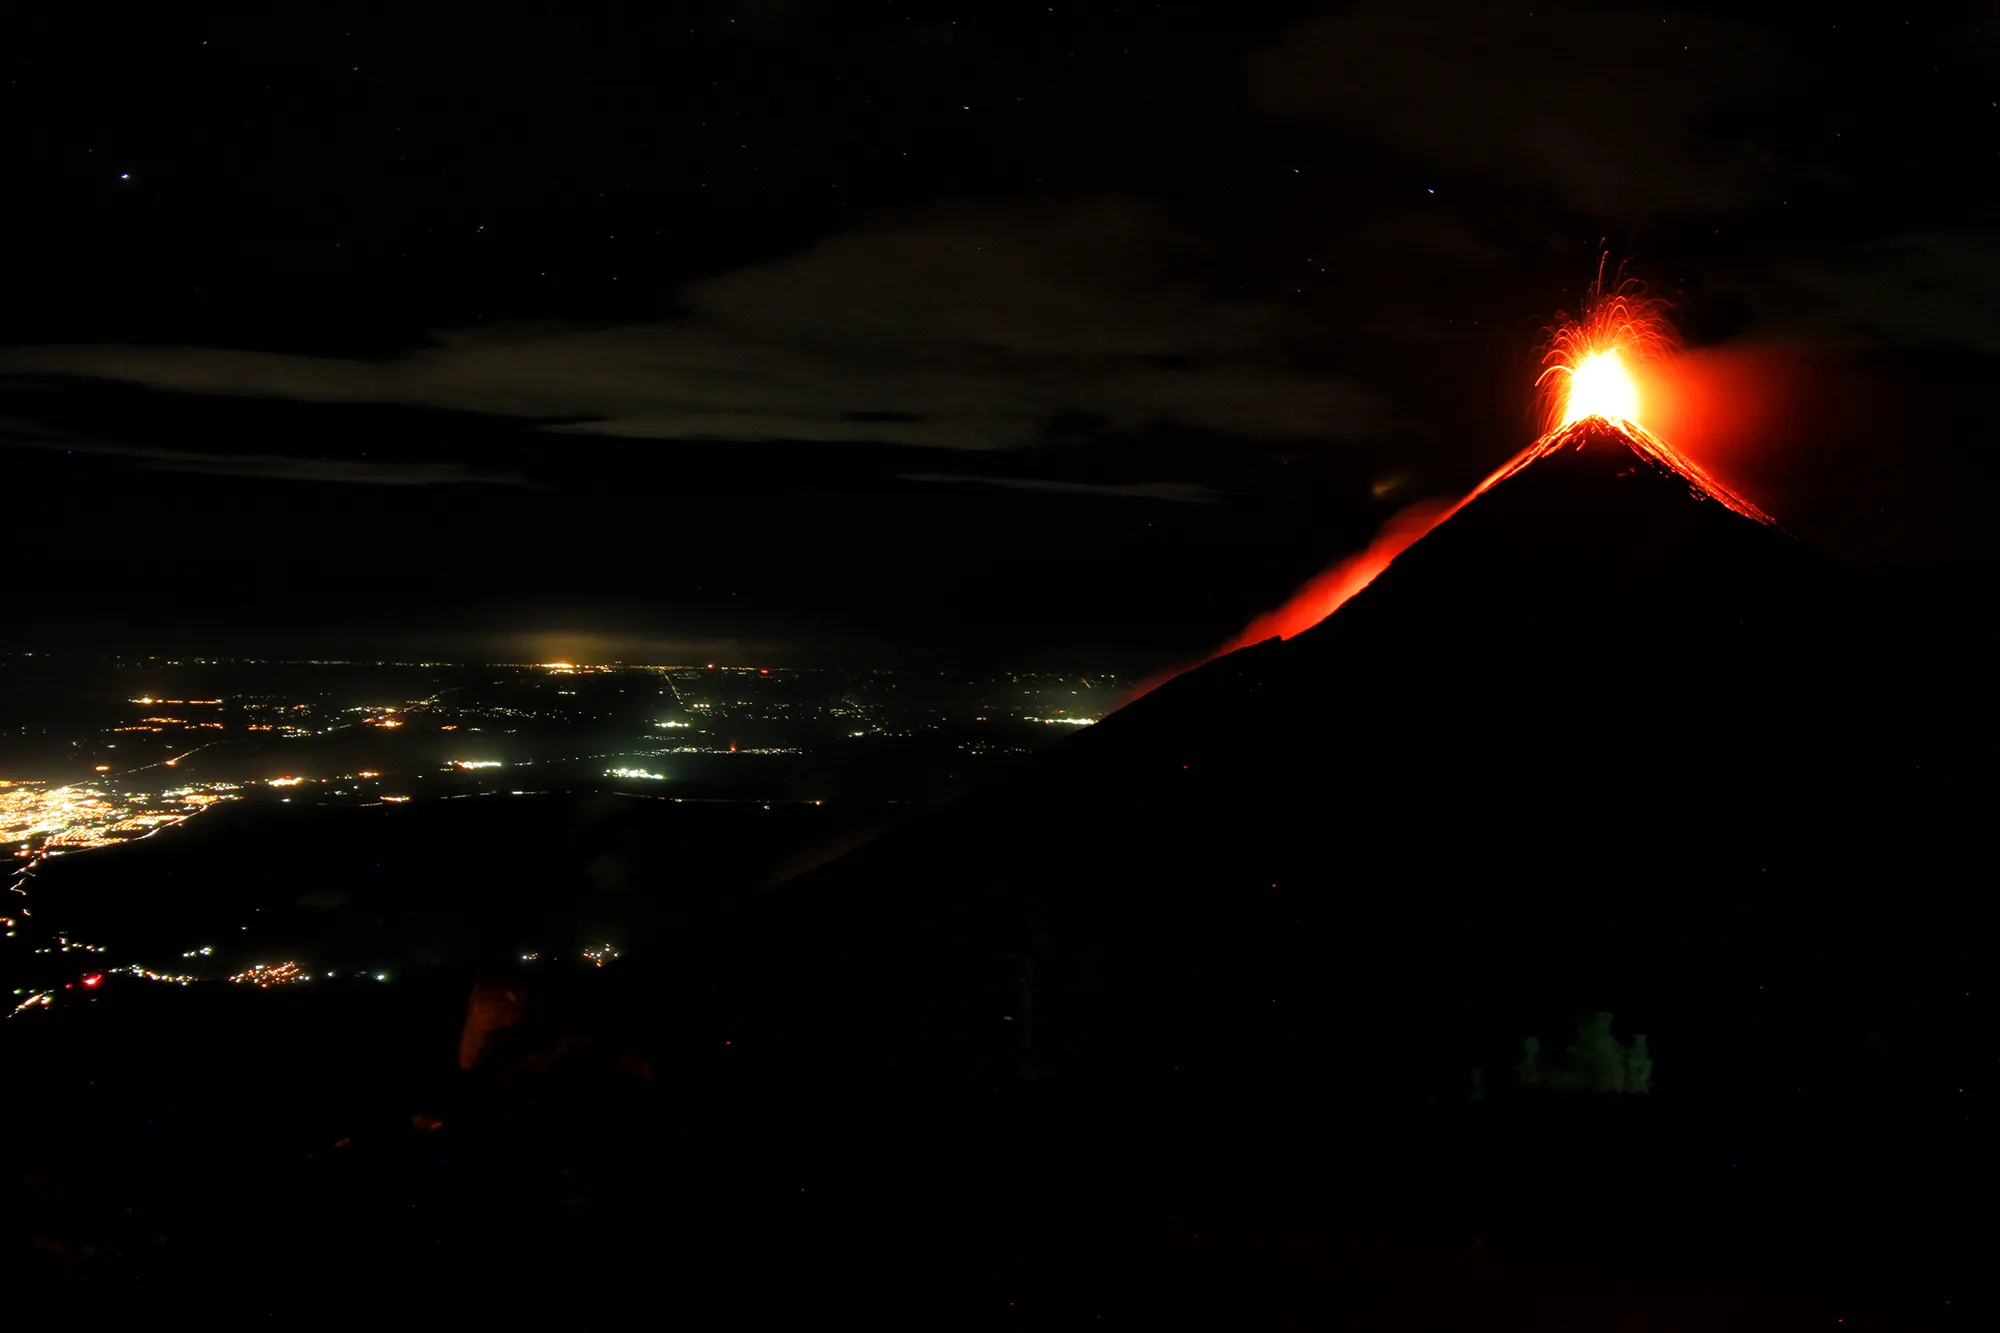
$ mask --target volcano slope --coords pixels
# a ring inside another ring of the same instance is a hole
[[[1505,1072],[1525,1033],[1589,1008],[1683,1027],[1681,1081],[1743,1079],[1760,1056],[1733,1011],[1762,968],[1839,969],[1861,948],[1874,966],[1911,941],[1950,948],[1948,890],[1978,819],[1959,774],[1989,725],[1965,712],[1975,690],[1902,622],[1894,629],[1788,534],[1720,503],[1601,419],[1578,423],[1406,552],[1367,589],[1311,631],[1209,661],[1043,755],[1020,776],[783,887],[760,904],[727,967],[743,995],[731,1021],[772,1057],[835,1069],[988,1081],[1025,1067],[1075,1085],[1465,1090],[1469,1065]]]

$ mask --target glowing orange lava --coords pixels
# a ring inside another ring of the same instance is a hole
[[[1255,619],[1223,651],[1251,646],[1273,637],[1289,639],[1319,623],[1370,584],[1400,554],[1463,505],[1442,499],[1416,502],[1395,514],[1378,532],[1367,548],[1329,567],[1300,588],[1284,605]]]
[[[1640,407],[1638,390],[1617,349],[1611,348],[1588,355],[1570,374],[1562,423],[1566,425],[1589,416],[1600,416],[1613,419],[1635,420]]]
[[[1663,305],[1628,283],[1608,293],[1604,292],[1602,267],[1576,318],[1565,318],[1551,334],[1551,341],[1537,385],[1546,396],[1545,430],[1552,431],[1595,415],[1614,421],[1638,422],[1642,410],[1641,376],[1674,348],[1673,329],[1665,318]]]
[[[1537,460],[1570,449],[1583,449],[1595,436],[1601,440],[1604,432],[1612,432],[1637,455],[1686,481],[1694,495],[1711,499],[1758,523],[1775,526],[1775,521],[1750,501],[1728,487],[1678,449],[1631,420],[1587,416],[1548,432],[1482,482],[1462,504],[1487,492]]]

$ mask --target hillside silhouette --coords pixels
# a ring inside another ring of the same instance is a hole
[[[1644,1314],[1663,1327],[1813,1327],[1875,1309],[1894,1326],[1976,1318],[1994,1244],[1966,1204],[1994,1183],[1985,1120],[1996,1057],[1962,867],[1980,864],[1980,787],[1965,776],[1992,740],[1978,574],[1861,579],[1698,491],[1612,430],[1590,423],[1456,512],[1317,628],[1209,661],[1032,759],[1013,776],[827,860],[804,845],[760,847],[753,876],[691,815],[685,862],[655,846],[632,860],[709,888],[698,912],[649,906],[643,945],[604,969],[523,964],[490,921],[392,987],[333,982],[308,994],[146,993],[121,981],[10,1046],[24,1087],[8,1114],[25,1163],[7,1234],[20,1288],[97,1317],[193,1302],[221,1317],[557,1320],[599,1301],[736,1323],[788,1322],[835,1306],[987,1318],[1122,1314],[1159,1327],[1348,1316],[1414,1328],[1517,1318],[1555,1329]],[[525,873],[489,910],[533,911]],[[1520,1075],[1527,1040],[1549,1039],[1536,1077]],[[589,877],[585,825],[564,853]]]

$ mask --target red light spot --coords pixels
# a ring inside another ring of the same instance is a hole
[[[760,669],[760,674],[770,674],[768,669]]]
[[[81,978],[83,985],[88,988],[93,988],[99,985],[103,979],[103,975],[94,973]]]
[[[73,984],[66,983],[64,988],[69,989],[73,988]]]

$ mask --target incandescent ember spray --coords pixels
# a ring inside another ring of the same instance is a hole
[[[1597,276],[1576,317],[1563,316],[1552,330],[1537,387],[1543,395],[1545,434],[1593,416],[1612,421],[1639,422],[1644,401],[1636,375],[1653,368],[1674,350],[1675,341],[1662,303],[1631,283],[1621,283],[1609,293],[1604,290],[1602,259]]]

